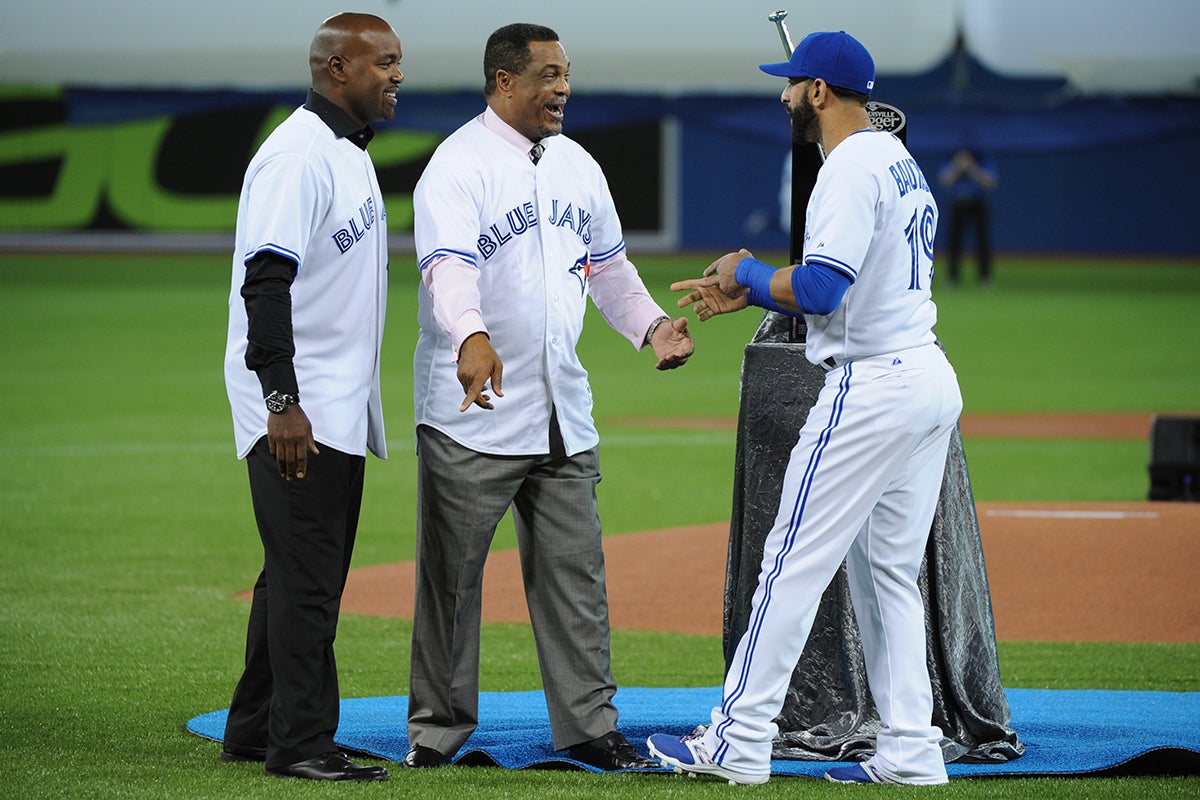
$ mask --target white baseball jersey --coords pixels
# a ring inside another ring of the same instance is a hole
[[[814,364],[831,357],[839,363],[852,359],[909,349],[933,342],[937,310],[931,299],[933,240],[938,218],[937,205],[917,164],[895,135],[862,130],[839,143],[821,168],[806,211],[804,262],[821,264],[841,271],[853,280],[841,304],[831,315],[807,315],[806,354]]]
[[[627,260],[620,223],[602,169],[582,147],[562,134],[543,140],[545,151],[536,167],[523,151],[486,126],[481,115],[459,128],[438,147],[414,190],[416,254],[422,270],[439,257],[450,256],[476,268],[481,314],[492,344],[503,363],[502,397],[493,396],[493,411],[473,406],[460,413],[463,394],[449,332],[435,318],[432,298],[423,281],[419,289],[419,337],[414,358],[415,424],[432,426],[477,452],[510,455],[546,454],[551,408],[555,409],[566,453],[572,455],[598,445],[587,373],[577,357],[576,346],[582,332],[587,299],[590,295],[610,324],[639,348],[649,323],[662,314]]]
[[[364,455],[367,449],[381,458],[387,457],[378,374],[386,304],[388,255],[384,203],[370,156],[348,139],[339,139],[315,113],[300,107],[270,135],[249,164],[242,189],[237,220],[225,369],[227,389],[233,415],[238,458],[244,458],[267,430],[267,412],[259,379],[246,365],[247,315],[240,292],[245,276],[245,262],[268,250],[298,263],[298,271],[291,288],[295,367],[301,404],[312,425],[314,440],[351,455]]]

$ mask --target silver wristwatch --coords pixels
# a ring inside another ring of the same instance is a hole
[[[665,316],[661,316],[652,322],[647,331],[644,338],[644,345],[647,345],[651,343],[653,335],[657,329],[659,325],[669,320],[669,317]]]
[[[274,414],[281,414],[289,407],[298,403],[299,399],[297,395],[284,393],[274,389],[264,400],[268,411]]]

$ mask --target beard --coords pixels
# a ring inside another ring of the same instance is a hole
[[[820,143],[820,123],[813,107],[806,96],[801,96],[799,106],[787,109],[791,118],[792,136],[794,143]]]

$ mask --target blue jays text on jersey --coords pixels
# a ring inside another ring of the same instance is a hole
[[[491,258],[500,248],[514,237],[525,233],[538,224],[538,219],[532,202],[527,202],[506,212],[502,221],[490,225],[477,239],[477,247],[485,260]],[[550,214],[546,222],[557,227],[567,227],[574,231],[587,246],[591,240],[590,223],[593,215],[581,207],[574,206],[571,202],[552,198]]]
[[[361,222],[361,228],[358,220],[352,217],[347,221],[347,226],[338,230],[331,236],[341,253],[345,253],[358,242],[375,223],[376,216],[374,198],[369,195],[359,208],[359,218]]]

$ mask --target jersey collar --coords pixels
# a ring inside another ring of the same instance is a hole
[[[531,147],[535,142],[530,141],[527,137],[519,132],[501,118],[489,105],[480,118],[484,127],[491,131],[524,154],[528,154]],[[539,140],[544,144],[546,140]]]
[[[314,90],[309,89],[304,107],[315,114],[334,132],[337,137],[347,139],[364,151],[374,135],[374,131],[369,124],[361,127],[356,124],[344,110]]]

